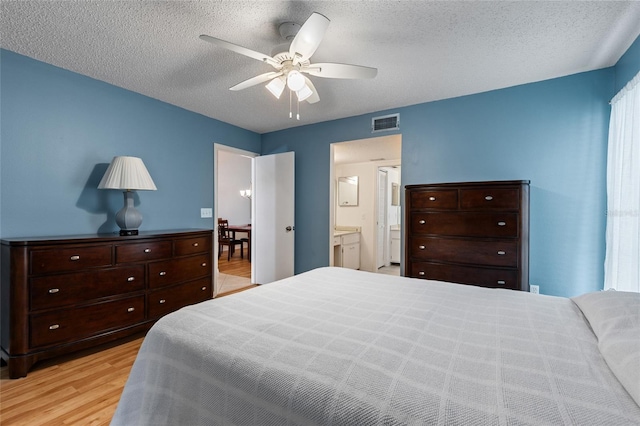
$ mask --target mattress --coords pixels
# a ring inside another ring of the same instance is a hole
[[[573,299],[392,276],[331,267],[321,268],[237,294],[186,307],[159,320],[145,337],[111,424],[116,425],[400,425],[426,424],[453,425],[623,425],[640,424],[640,408],[633,397],[634,379],[626,386],[617,378],[600,349],[598,336],[579,305]],[[640,358],[624,356],[621,365],[633,374],[640,365]],[[627,334],[626,344],[640,346]]]

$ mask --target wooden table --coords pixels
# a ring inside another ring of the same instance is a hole
[[[244,225],[229,225],[228,230],[232,233],[232,237],[235,241],[236,237],[236,232],[240,232],[247,233],[248,245],[248,259],[250,263],[251,261],[251,224],[246,224]]]

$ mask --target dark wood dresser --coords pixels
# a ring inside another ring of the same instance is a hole
[[[36,361],[104,343],[148,329],[161,316],[185,306],[212,298],[212,230],[172,230],[156,232],[141,232],[138,236],[100,235],[83,235],[64,237],[14,238],[1,240],[1,267],[0,335],[2,359],[7,362],[11,378],[24,377]]]
[[[494,181],[480,182],[406,185],[405,258],[405,276],[444,281],[488,287],[528,291],[529,227],[529,181]]]

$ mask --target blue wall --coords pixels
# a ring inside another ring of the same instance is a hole
[[[616,93],[626,85],[640,70],[640,36],[635,41],[620,59],[615,67],[616,73],[615,93]]]
[[[109,162],[116,154],[142,157],[159,190],[138,192],[136,204],[144,217],[140,230],[169,229],[195,227],[213,229],[213,219],[200,219],[200,207],[213,207],[213,144],[220,143],[254,152],[260,152],[260,135],[153,99],[4,50],[0,50],[1,71],[0,190],[0,235],[4,238],[17,236],[62,235],[118,231],[113,215],[124,205],[121,191],[96,189]]]
[[[399,111],[402,137],[402,184],[466,181],[525,179],[531,180],[531,208],[530,281],[546,294],[570,296],[602,288],[606,200],[605,183],[606,148],[609,114],[608,102],[614,89],[614,68],[609,68],[562,78],[469,96],[428,103],[265,134],[262,139],[262,154],[290,150],[296,151],[296,273],[328,264],[329,206],[329,155],[331,143],[372,137],[370,130],[371,117]]]

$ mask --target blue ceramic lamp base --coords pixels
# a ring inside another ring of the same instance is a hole
[[[138,229],[142,222],[142,215],[134,206],[134,192],[128,190],[124,192],[124,207],[116,213],[115,220],[118,226],[121,228],[120,233],[121,236],[125,236],[138,235]]]

